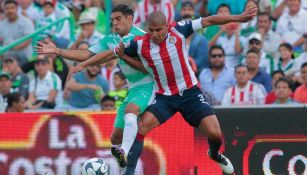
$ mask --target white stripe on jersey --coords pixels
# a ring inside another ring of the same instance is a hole
[[[186,40],[184,36],[174,28],[170,29],[179,36],[182,40],[182,49],[183,51],[185,64],[186,64],[191,78],[192,80],[193,85],[195,85],[199,82],[198,81],[196,77],[194,72],[193,71],[188,59],[189,58],[188,51],[186,45]],[[182,73],[182,69],[180,65],[180,61],[179,64],[179,68],[181,71]],[[176,57],[179,62],[179,56],[177,55]],[[182,81],[185,83],[185,81],[184,78]],[[177,87],[183,87],[181,86],[177,85],[179,86]],[[185,88],[187,85],[185,84]]]

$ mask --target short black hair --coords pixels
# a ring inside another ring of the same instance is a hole
[[[238,68],[243,67],[245,67],[247,70],[247,66],[243,64],[238,64],[240,65],[235,66],[235,73],[236,73]]]
[[[15,6],[19,6],[18,5],[17,1],[13,0],[6,0],[5,2],[4,0],[3,6],[5,6],[9,4],[14,4]]]
[[[261,16],[266,16],[271,20],[273,20],[272,15],[271,17],[270,13],[266,12],[260,12],[258,15],[258,17]],[[258,19],[259,19],[260,18],[258,18]]]
[[[132,16],[132,17],[134,16],[134,12],[128,5],[124,4],[120,4],[118,5],[112,9],[112,13],[116,12],[120,12],[125,16]]]
[[[250,53],[254,53],[258,55],[259,55],[259,51],[260,53],[259,49],[253,48],[247,51],[247,55]]]
[[[127,79],[126,78],[124,74],[120,71],[118,71],[114,73],[114,77],[116,74],[118,76],[123,80]]]
[[[279,79],[275,82],[274,87],[276,88],[278,84],[278,83],[282,82],[286,82],[284,83],[288,84],[289,89],[291,89],[292,86],[291,83],[287,78],[283,77]]]
[[[277,70],[272,73],[272,77],[277,74],[281,74],[284,78],[285,77],[285,73],[281,70]]]
[[[101,98],[100,102],[101,104],[107,101],[111,101],[115,103],[115,101],[114,97],[108,96],[110,95],[105,95],[105,96]]]
[[[307,66],[307,62],[306,62],[301,65],[301,69],[305,68]]]
[[[182,3],[181,8],[188,7],[192,7],[190,8],[194,9],[194,4],[193,3],[189,1],[186,1]]]
[[[19,102],[21,97],[22,97],[22,94],[15,92],[17,93],[9,93],[7,96],[7,100],[8,106],[6,107],[11,107],[15,101],[17,104]]]
[[[224,7],[228,8],[230,13],[231,13],[231,8],[228,4],[224,3],[223,3],[219,5],[216,11],[216,14],[220,8]]]
[[[213,50],[217,49],[222,51],[223,55],[225,55],[225,51],[224,50],[221,46],[217,45],[214,45],[210,47],[209,52],[209,56],[211,56]]]

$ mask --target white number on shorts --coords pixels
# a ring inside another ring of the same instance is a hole
[[[204,94],[199,94],[198,96],[201,102],[203,103],[207,103],[205,100],[204,96],[202,95]]]

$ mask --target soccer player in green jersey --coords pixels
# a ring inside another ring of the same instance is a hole
[[[129,90],[128,95],[123,103],[119,107],[114,125],[114,128],[111,137],[111,141],[114,146],[120,147],[126,154],[128,164],[120,165],[122,167],[126,167],[126,174],[134,174],[134,171],[137,161],[129,158],[133,156],[132,153],[128,154],[136,138],[138,128],[137,121],[137,116],[144,112],[148,105],[150,104],[154,97],[154,93],[153,89],[154,85],[152,77],[145,73],[136,70],[128,65],[123,60],[119,59],[119,64],[129,83]],[[133,10],[125,5],[117,5],[112,11],[111,18],[113,26],[114,34],[107,36],[97,44],[91,47],[87,51],[75,50],[65,50],[56,48],[56,46],[50,42],[46,41],[46,43],[39,42],[39,46],[37,46],[37,52],[40,54],[56,54],[70,60],[79,61],[84,61],[101,52],[114,49],[121,42],[128,43],[137,36],[142,36],[146,33],[140,29],[135,27],[132,25],[133,19]],[[109,61],[115,58],[111,51],[110,56],[100,62],[101,63]],[[115,149],[112,149],[112,155],[116,154]],[[136,145],[142,150],[143,145]],[[134,152],[135,157],[139,157],[135,151]]]

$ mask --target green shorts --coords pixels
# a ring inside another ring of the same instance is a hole
[[[140,110],[140,114],[144,112],[148,106],[153,101],[154,97],[154,83],[147,83],[149,84],[140,85],[129,89],[127,97],[125,99],[118,109],[116,118],[114,123],[114,127],[123,129],[125,125],[124,117],[125,113],[125,110],[128,104],[132,103],[138,106]]]

